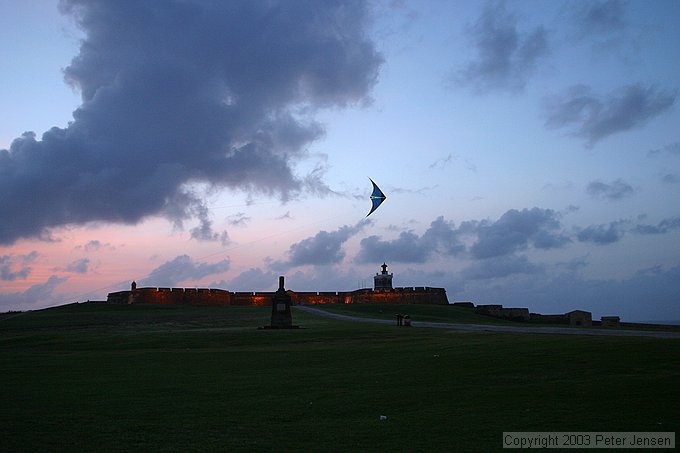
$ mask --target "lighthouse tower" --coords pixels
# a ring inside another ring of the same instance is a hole
[[[392,282],[393,274],[387,272],[387,267],[386,263],[383,263],[382,267],[382,273],[377,273],[374,277],[374,290],[389,290],[393,289]]]

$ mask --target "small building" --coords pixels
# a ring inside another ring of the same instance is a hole
[[[383,290],[389,290],[393,289],[392,280],[394,275],[387,272],[387,267],[386,263],[383,263],[382,267],[382,273],[377,273],[374,277],[374,290],[378,291]]]
[[[573,326],[592,326],[592,313],[587,311],[579,310],[576,310],[566,313],[566,315],[569,320],[569,324]]]
[[[601,319],[601,326],[604,327],[619,327],[620,325],[620,317],[618,316],[602,316]]]

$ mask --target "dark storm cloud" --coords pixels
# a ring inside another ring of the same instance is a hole
[[[359,232],[366,226],[371,224],[371,220],[365,219],[353,226],[342,226],[337,230],[329,232],[325,231],[321,231],[314,236],[303,240],[297,243],[292,244],[288,252],[289,257],[287,261],[276,261],[271,263],[271,268],[279,270],[287,269],[291,267],[307,265],[327,265],[336,264],[342,261],[345,256],[342,246],[346,241]]]
[[[600,245],[612,244],[621,240],[625,233],[623,226],[623,222],[619,221],[613,221],[608,224],[592,225],[580,230],[575,237],[581,242],[589,242]]]
[[[673,105],[678,94],[674,91],[664,91],[652,86],[646,87],[639,84],[632,84],[620,88],[605,96],[594,93],[591,88],[585,85],[577,85],[570,88],[561,96],[556,96],[546,100],[545,107],[546,127],[555,129],[562,128],[570,129],[572,135],[585,139],[589,146],[610,135],[640,127],[653,118],[670,109]]]
[[[470,86],[477,92],[485,92],[494,90],[521,91],[534,71],[539,61],[549,53],[546,29],[540,26],[525,34],[518,30],[516,17],[505,9],[505,2],[490,2],[485,7],[479,19],[469,30],[477,55],[467,66],[455,73],[452,79],[458,84]]]
[[[599,181],[593,181],[589,183],[586,189],[587,193],[593,197],[600,197],[612,200],[619,200],[623,198],[634,194],[635,190],[631,185],[619,178],[620,179],[615,180],[610,183],[606,183]]]
[[[183,281],[190,280],[197,280],[207,276],[228,271],[231,262],[227,259],[215,263],[195,262],[187,255],[180,255],[156,268],[146,277],[140,280],[140,284],[155,286],[173,286]]]
[[[518,210],[512,209],[503,214],[496,222],[491,223],[487,221],[482,222],[476,227],[478,239],[472,246],[470,250],[475,258],[482,259],[512,254],[519,250],[523,250],[532,245],[536,248],[543,249],[557,248],[561,247],[570,241],[561,231],[561,225],[558,213],[550,209],[535,208]]]
[[[398,238],[391,240],[383,240],[374,235],[362,239],[360,244],[361,248],[355,259],[358,263],[373,263],[381,261],[421,263],[425,262],[436,252],[446,255],[456,255],[466,250],[460,239],[460,233],[452,222],[448,222],[442,217],[437,217],[423,235],[419,236],[411,231],[401,232]]]
[[[0,256],[0,280],[8,281],[12,281],[20,279],[26,279],[33,269],[28,265],[37,259],[38,253],[34,251],[26,255],[6,255]]]
[[[364,101],[375,82],[382,60],[366,33],[369,11],[361,1],[189,1],[100,1],[62,0],[61,9],[76,18],[85,35],[79,53],[65,70],[66,79],[82,93],[82,104],[73,114],[73,121],[65,129],[51,128],[39,140],[32,132],[15,139],[8,150],[0,150],[0,243],[9,244],[22,237],[47,237],[48,228],[95,221],[135,223],[150,215],[164,215],[175,221],[197,216],[191,209],[201,202],[186,186],[199,181],[211,187],[257,192],[286,198],[300,190],[324,191],[317,174],[301,180],[293,171],[294,163],[304,157],[304,147],[324,134],[323,128],[309,116],[319,107],[343,106]],[[194,238],[220,239],[203,218]]]

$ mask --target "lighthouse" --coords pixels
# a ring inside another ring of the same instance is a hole
[[[374,290],[389,290],[393,289],[392,282],[393,274],[387,272],[387,266],[385,262],[381,267],[382,271],[374,276]]]

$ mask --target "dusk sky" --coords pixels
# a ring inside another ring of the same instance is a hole
[[[275,291],[279,275],[286,275],[286,288],[301,291],[345,291],[372,285],[372,277],[386,261],[397,285],[445,287],[449,300],[529,308],[531,312],[558,313],[580,309],[633,321],[679,321],[680,309],[680,2],[673,0],[611,1],[398,1],[206,1],[0,0],[0,295],[0,311],[35,309],[78,301],[105,299],[108,292],[127,289],[133,279],[141,286],[209,287],[240,291]],[[369,218],[371,177],[385,193],[387,200]]]

